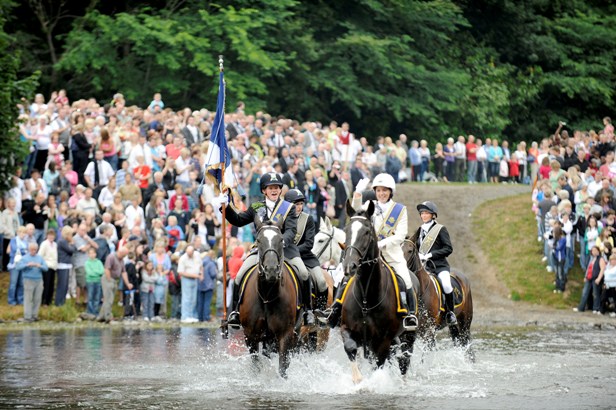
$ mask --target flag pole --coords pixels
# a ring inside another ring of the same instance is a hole
[[[221,320],[221,330],[223,339],[228,339],[227,306],[227,270],[226,247],[226,210],[227,204],[222,205],[222,221],[221,225],[222,231],[222,266],[223,272],[222,276],[223,288],[222,296],[223,306],[223,317]],[[226,158],[222,162],[221,168],[222,168],[221,194],[224,184],[224,179],[226,164]],[[224,69],[223,62],[224,64],[223,56],[219,54],[219,72],[223,73]],[[224,105],[221,110],[224,114]],[[225,151],[222,155],[226,155]],[[222,92],[225,92],[224,88]],[[222,124],[223,128],[224,124]]]

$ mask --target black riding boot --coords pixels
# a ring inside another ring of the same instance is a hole
[[[331,328],[335,328],[339,324],[341,315],[342,304],[339,300],[341,299],[348,282],[345,278],[338,288],[335,296],[334,301],[330,309],[329,315],[327,317],[327,322]]]
[[[233,289],[232,305],[231,303],[232,310],[228,317],[228,325],[235,327],[240,327],[239,306],[238,307],[239,301],[240,287],[238,284],[234,284]]]
[[[402,299],[406,304],[407,314],[403,320],[403,326],[406,331],[414,331],[417,329],[418,321],[416,315],[416,306],[415,293],[412,288],[411,290],[406,290],[406,300]]]
[[[304,308],[304,325],[311,326],[315,324],[315,319],[312,306],[312,282],[310,278],[302,283],[302,301]]]
[[[453,292],[446,294],[445,295],[446,319],[447,325],[456,325],[457,323],[457,319],[455,315],[454,308]]]

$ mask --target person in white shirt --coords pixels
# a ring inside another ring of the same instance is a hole
[[[126,219],[125,225],[130,231],[138,222],[142,230],[145,229],[145,217],[143,209],[139,206],[139,202],[137,198],[132,198],[130,204],[126,207],[125,212]]]
[[[203,278],[203,265],[201,257],[199,253],[194,251],[193,245],[186,247],[186,253],[180,257],[178,265],[178,272],[181,277],[181,287],[182,291],[181,300],[181,321],[184,323],[194,323],[198,321],[197,316],[197,301],[198,281]]]
[[[98,188],[99,192],[102,187],[107,186],[110,180],[115,174],[115,172],[109,163],[104,160],[104,154],[102,150],[96,150],[94,161],[91,161],[87,166],[84,173],[84,179],[89,187],[93,189],[93,190]],[[98,168],[99,178],[98,184],[96,184],[96,175],[95,164]]]

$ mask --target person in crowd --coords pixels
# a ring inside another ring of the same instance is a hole
[[[101,280],[101,285],[103,296],[103,302],[102,307],[97,317],[97,321],[109,323],[113,318],[112,309],[118,285],[118,279],[122,278],[127,290],[133,289],[133,285],[129,281],[123,260],[128,254],[128,247],[122,247],[115,252],[110,254],[105,261],[104,268],[105,266],[104,274]]]
[[[97,257],[97,249],[91,248],[88,251],[88,259],[85,263],[86,283],[88,297],[87,308],[86,312],[88,319],[93,320],[99,313],[102,294],[101,283],[101,279],[104,273],[104,266],[101,260]]]
[[[56,271],[58,267],[58,250],[56,240],[56,229],[49,229],[47,232],[46,239],[42,242],[38,252],[45,261],[47,265],[48,269],[43,272],[43,283],[42,304],[48,306],[52,303],[55,284]]]
[[[43,290],[43,272],[48,269],[45,261],[41,256],[37,254],[38,246],[35,242],[28,243],[28,253],[21,258],[17,263],[15,268],[23,278],[24,290],[24,320],[28,322],[39,321],[39,311],[41,303]]]
[[[197,308],[198,318],[199,322],[207,322],[211,321],[211,303],[214,291],[214,287],[218,271],[216,263],[213,258],[215,257],[215,251],[208,251],[202,259],[203,265],[203,274],[198,283]]]
[[[179,254],[176,253],[171,255],[171,267],[168,274],[168,290],[171,297],[171,311],[170,320],[181,320],[181,278],[178,272],[178,268]]]
[[[601,314],[601,287],[600,289],[601,278],[603,278],[605,269],[607,264],[598,247],[593,245],[591,249],[589,262],[584,275],[584,285],[579,305],[575,308],[573,310],[577,312],[581,312],[585,311],[590,296],[592,291],[593,303],[592,309],[595,314]]]
[[[10,275],[8,294],[8,305],[22,305],[24,300],[24,296],[23,277],[20,270],[16,268],[17,263],[28,253],[28,241],[26,237],[26,227],[22,226],[18,227],[16,236],[11,239],[8,248],[9,260],[8,267]]]
[[[178,265],[178,272],[181,278],[181,286],[182,290],[181,297],[181,319],[182,323],[193,323],[198,322],[197,309],[198,281],[202,280],[203,276],[203,263],[200,254],[195,252],[193,246],[188,246],[185,253],[180,257]]]
[[[141,303],[141,311],[143,316],[143,320],[147,322],[154,320],[154,291],[160,273],[155,270],[153,262],[151,260],[146,262],[141,271],[140,297]]]

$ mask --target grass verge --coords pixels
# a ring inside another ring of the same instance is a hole
[[[474,232],[490,264],[497,272],[497,278],[505,283],[510,292],[509,297],[515,301],[524,301],[563,309],[578,305],[583,284],[583,275],[577,257],[573,268],[569,273],[566,293],[554,295],[554,273],[546,272],[546,264],[541,262],[543,254],[543,242],[537,242],[537,230],[535,217],[530,208],[531,206],[528,193],[511,197],[485,202],[478,207],[473,216],[473,226]]]

